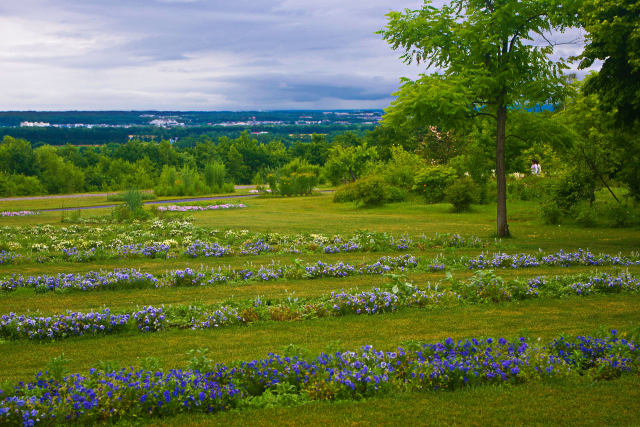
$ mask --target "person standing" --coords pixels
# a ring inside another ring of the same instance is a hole
[[[534,175],[540,175],[541,173],[541,167],[537,159],[533,159],[532,161],[531,168],[531,174]]]

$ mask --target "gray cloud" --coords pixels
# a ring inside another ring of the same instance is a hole
[[[385,15],[390,9],[419,8],[422,0],[277,0],[238,0],[231,2],[208,0],[23,0],[0,3],[0,59],[4,65],[0,88],[4,95],[0,109],[145,109],[149,108],[194,109],[363,108],[386,107],[402,76],[415,77],[422,69],[417,66],[406,66],[375,32],[385,25]],[[563,51],[571,53],[571,46],[562,46]]]

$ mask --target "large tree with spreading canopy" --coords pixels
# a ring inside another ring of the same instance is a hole
[[[406,63],[418,62],[426,65],[432,74],[424,74],[416,81],[405,79],[385,116],[384,123],[395,126],[428,124],[458,129],[475,116],[488,115],[496,121],[497,236],[509,236],[506,205],[505,145],[508,110],[558,100],[563,96],[566,80],[562,72],[567,67],[562,59],[552,60],[553,44],[549,39],[551,32],[561,31],[577,22],[575,0],[453,0],[439,7],[434,7],[428,0],[420,10],[393,11],[389,13],[387,27],[379,32],[394,49],[403,51],[401,58]]]

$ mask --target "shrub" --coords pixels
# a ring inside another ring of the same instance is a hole
[[[607,203],[603,210],[603,214],[609,224],[614,227],[626,227],[636,222],[637,222],[633,210],[632,206],[626,203]]]
[[[540,217],[543,223],[549,225],[554,225],[559,224],[562,214],[562,212],[558,205],[552,201],[547,201],[541,204],[539,212]]]
[[[415,177],[413,189],[419,193],[424,195],[428,203],[436,203],[441,202],[444,198],[444,192],[447,187],[452,184],[456,177],[456,173],[454,169],[450,167],[441,165],[434,165],[421,169]]]
[[[356,200],[356,187],[354,183],[348,183],[338,188],[334,193],[333,198],[333,202],[336,203],[352,202]]]
[[[458,212],[464,212],[469,211],[472,203],[476,201],[476,195],[478,191],[478,187],[470,177],[462,177],[449,186],[445,191],[446,201],[452,204],[455,211]]]
[[[530,175],[523,178],[510,178],[507,184],[507,194],[510,199],[529,201],[536,200],[543,200],[551,195],[553,186],[555,182],[552,178],[546,177],[541,177],[537,175]]]
[[[596,226],[597,222],[596,218],[597,216],[595,211],[592,207],[585,203],[582,203],[574,207],[572,211],[573,216],[577,224],[588,228]]]
[[[318,183],[320,170],[319,166],[309,164],[304,160],[296,158],[276,172],[267,174],[266,179],[271,189],[272,193],[286,196],[297,195],[304,195],[311,194],[312,190]]]
[[[391,185],[386,187],[386,197],[385,202],[400,202],[408,200],[408,193],[405,189],[395,186]]]
[[[593,202],[595,198],[595,180],[590,172],[582,169],[574,168],[563,173],[555,182],[551,190],[552,199],[555,204],[565,211],[567,211],[583,200],[587,200]]]
[[[206,165],[204,169],[204,182],[209,188],[212,192],[220,192],[225,185],[226,177],[226,168],[224,164],[219,162],[213,162]]]
[[[355,201],[367,207],[383,205],[387,199],[386,189],[386,185],[382,177],[373,175],[359,180],[355,182]]]

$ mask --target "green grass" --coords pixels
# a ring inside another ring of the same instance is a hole
[[[257,359],[293,343],[318,354],[330,343],[339,341],[344,349],[355,349],[366,344],[390,350],[409,340],[433,342],[448,337],[456,339],[484,336],[516,337],[522,334],[545,341],[563,334],[588,334],[602,326],[626,330],[640,326],[640,295],[617,295],[540,299],[493,305],[476,305],[432,310],[406,309],[388,315],[350,316],[282,322],[259,322],[249,326],[197,331],[176,329],[150,334],[128,332],[117,335],[73,338],[52,342],[0,341],[0,382],[27,380],[62,352],[71,361],[68,367],[71,372],[86,372],[100,361],[116,361],[121,366],[139,366],[143,357],[156,356],[166,368],[185,367],[190,349],[208,347],[210,357],[217,362]],[[332,403],[316,402],[293,408],[256,409],[206,416],[186,415],[159,420],[149,420],[149,424],[184,425],[206,424],[255,425],[350,424],[354,425],[443,424],[486,425],[504,424],[525,425],[627,425],[636,423],[640,407],[640,376],[632,375],[608,382],[593,382],[583,377],[551,383],[530,383],[519,386],[490,386],[446,392],[384,396],[368,400]],[[571,225],[547,226],[538,222],[536,202],[510,202],[508,215],[513,238],[495,242],[495,205],[477,206],[468,214],[451,214],[449,204],[432,205],[410,202],[369,209],[356,208],[353,204],[333,204],[330,194],[298,198],[263,198],[224,201],[249,204],[247,209],[191,213],[196,225],[220,230],[228,228],[287,233],[351,234],[356,230],[414,234],[457,233],[464,236],[475,235],[491,243],[488,252],[550,252],[588,248],[594,252],[628,254],[639,249],[640,229],[582,228]],[[84,311],[106,307],[127,311],[142,305],[213,304],[232,299],[316,297],[336,290],[354,288],[367,289],[389,280],[375,275],[338,279],[295,280],[200,287],[36,294],[28,288],[0,296],[0,313],[19,312],[63,313],[66,309]],[[170,269],[228,266],[238,268],[250,262],[257,266],[277,262],[290,265],[296,257],[307,262],[371,262],[388,253],[270,255],[240,257],[157,260],[149,259],[108,260],[91,263],[26,264],[0,265],[0,276],[16,273],[31,275],[129,267],[158,274]],[[497,271],[504,278],[563,275],[596,271],[588,267],[555,267]],[[0,218],[0,225],[60,224],[60,212],[21,218]],[[0,202],[0,210],[40,209],[61,206],[61,199],[18,202]],[[481,249],[431,249],[410,252],[429,259],[439,254],[475,256]],[[407,273],[418,286],[443,279],[445,273]],[[98,198],[81,198],[63,201],[81,206],[106,203]],[[81,216],[108,215],[109,209],[83,211]],[[472,272],[461,269],[453,271],[454,277],[468,277]],[[628,269],[635,275],[640,274],[640,265]],[[597,271],[616,271],[611,266]]]
[[[575,297],[557,300],[551,299],[530,300],[519,303],[458,307],[430,311],[413,309],[390,314],[366,316],[350,316],[315,319],[296,322],[263,322],[244,327],[232,327],[209,330],[172,330],[152,334],[128,333],[109,336],[79,337],[54,342],[6,341],[0,344],[0,374],[0,380],[17,380],[33,375],[51,359],[63,353],[71,360],[70,370],[86,372],[100,360],[118,360],[121,366],[139,366],[141,358],[151,356],[159,358],[166,368],[185,366],[189,349],[206,347],[210,349],[209,357],[216,362],[261,358],[289,344],[295,344],[316,353],[326,350],[328,343],[340,340],[344,349],[356,349],[368,343],[389,351],[406,341],[413,340],[432,342],[450,337],[457,339],[483,336],[506,337],[518,336],[523,333],[535,338],[549,340],[561,334],[588,334],[603,326],[622,329],[640,325],[640,295],[612,295],[595,297]]]
[[[210,415],[183,415],[160,420],[153,420],[152,424],[159,426],[225,425],[232,426],[270,426],[274,425],[287,426],[307,425],[312,426],[339,425],[366,426],[431,425],[435,426],[448,425],[559,425],[570,426],[635,425],[640,408],[640,376],[629,376],[611,381],[593,383],[588,380],[576,381],[560,381],[552,383],[535,383],[523,385],[485,386],[446,392],[411,393],[373,398],[361,401],[323,402],[313,402],[299,407],[255,409],[226,412]]]

